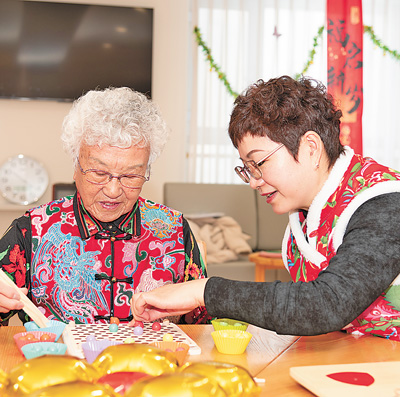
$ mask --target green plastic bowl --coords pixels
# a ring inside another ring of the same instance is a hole
[[[26,359],[30,359],[41,356],[46,355],[64,355],[67,349],[67,345],[62,343],[48,342],[39,342],[37,343],[32,343],[22,346],[21,349]]]
[[[218,319],[212,320],[212,324],[214,328],[215,331],[232,329],[233,330],[237,330],[246,331],[248,327],[248,323],[242,321],[232,320],[234,319],[220,318],[222,319]]]

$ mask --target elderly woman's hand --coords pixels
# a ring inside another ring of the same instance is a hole
[[[135,321],[153,321],[160,318],[168,316],[175,316],[185,314],[200,306],[204,306],[204,290],[207,279],[200,279],[182,283],[165,285],[151,291],[134,294],[131,301],[131,307],[134,320],[128,324],[132,326]]]
[[[20,296],[9,286],[2,282],[0,282],[0,313],[6,313],[12,310],[18,310],[23,309],[24,305],[20,299]],[[28,291],[27,288],[21,288],[21,290],[25,295]]]

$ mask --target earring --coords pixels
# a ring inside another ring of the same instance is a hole
[[[319,167],[319,163],[316,163],[315,165],[315,169],[318,169]]]

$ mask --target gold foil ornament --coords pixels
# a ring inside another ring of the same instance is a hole
[[[92,364],[103,375],[118,372],[142,372],[154,376],[173,373],[177,370],[178,362],[174,355],[170,352],[166,352],[161,349],[144,344],[121,344],[119,345],[111,346],[102,351]]]
[[[202,361],[204,362],[189,363],[185,364],[181,367],[180,372],[185,373],[191,373],[204,376],[219,384],[222,389],[231,397],[245,396],[248,397],[254,397],[260,394],[261,390],[247,370],[244,368],[233,364],[210,361]]]
[[[8,384],[6,388],[6,395],[12,397],[26,396],[38,390],[54,385],[81,380],[83,381],[92,382],[99,378],[100,375],[95,368],[86,362],[71,356],[63,356],[47,355],[27,360],[18,365],[11,370],[8,375]]]
[[[125,394],[124,397],[226,397],[227,395],[217,383],[211,379],[205,376],[194,374],[175,373],[170,375],[162,375],[157,377],[139,381],[132,386]]]
[[[113,389],[117,393],[124,395],[126,391],[130,389],[133,384],[140,380],[143,380],[148,378],[152,378],[152,376],[141,372],[115,372],[110,374],[106,374],[97,380],[97,383],[107,385]]]
[[[2,370],[0,368],[0,396],[4,395],[5,394],[5,390],[7,385],[9,381],[8,382],[8,377],[6,373]]]
[[[92,396],[101,397],[119,397],[122,395],[115,393],[113,389],[107,385],[95,384],[82,381],[76,381],[52,386],[39,390],[29,395],[29,397],[64,397],[68,396],[79,397],[88,397]]]

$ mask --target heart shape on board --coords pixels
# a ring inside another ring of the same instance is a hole
[[[374,379],[369,373],[363,372],[352,372],[348,371],[350,372],[340,372],[329,374],[326,376],[334,380],[345,383],[350,384],[364,386],[369,386],[374,383]]]

